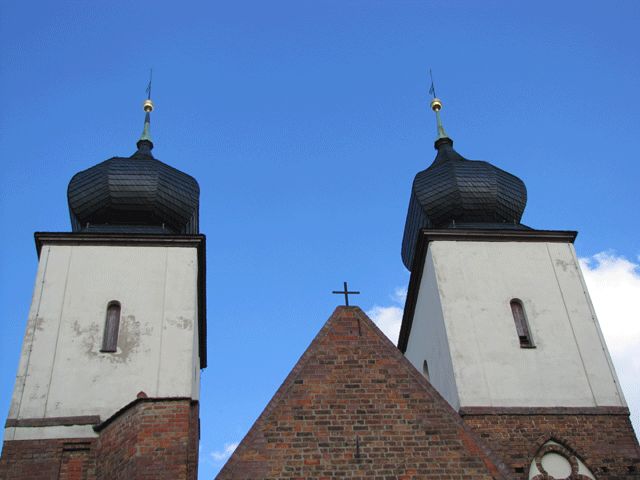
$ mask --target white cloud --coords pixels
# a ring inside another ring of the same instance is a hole
[[[391,296],[391,300],[396,305],[384,306],[375,305],[369,310],[366,313],[390,340],[395,344],[397,344],[402,317],[403,313],[404,303],[406,299],[407,291],[407,287],[397,287]]]
[[[636,263],[610,252],[601,252],[591,257],[579,259],[594,307],[625,396],[631,412],[631,418],[636,432],[640,432],[640,365],[640,257]],[[386,306],[375,305],[366,313],[393,342],[397,343],[407,288],[397,288],[391,296],[391,304]]]
[[[406,300],[407,292],[407,287],[397,287],[392,295],[392,299],[403,307]]]
[[[376,305],[367,312],[367,314],[389,339],[395,344],[397,343],[403,312],[403,308],[396,306],[391,306],[385,307]]]
[[[611,252],[601,252],[592,257],[580,259],[581,266],[594,307],[628,404],[631,411],[631,417],[636,432],[640,432],[640,358],[640,265]]]
[[[211,458],[217,462],[222,462],[229,458],[235,450],[239,444],[238,442],[233,442],[231,443],[225,443],[223,449],[218,451],[212,451],[210,454]]]

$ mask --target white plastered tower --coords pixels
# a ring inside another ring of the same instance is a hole
[[[198,296],[200,260],[204,249],[202,236],[174,238],[158,236],[117,234],[37,234],[39,265],[4,440],[95,437],[93,427],[99,420],[105,420],[136,398],[141,391],[148,397],[161,398],[175,397],[199,399],[200,357]],[[103,351],[108,306],[114,302],[120,305],[117,345],[113,351]]]
[[[577,232],[534,230],[520,223],[527,199],[526,186],[519,178],[484,161],[467,160],[455,151],[440,121],[441,101],[436,98],[430,104],[437,116],[438,137],[435,143],[437,154],[431,166],[415,175],[403,240],[402,255],[405,266],[412,272],[398,346],[415,367],[421,371],[456,410],[480,407],[626,407],[625,402],[583,278],[573,245]]]
[[[430,381],[456,410],[477,407],[573,407],[626,406],[573,247],[575,232],[558,232],[527,230],[424,230],[419,241],[422,252],[412,275],[412,294],[408,302],[401,347],[412,364],[429,376]],[[511,302],[520,302],[524,311],[528,337],[522,340]]]
[[[145,122],[143,133],[132,156],[111,158],[77,174],[71,180],[67,191],[72,228],[69,233],[35,233],[39,265],[11,405],[4,433],[4,441],[97,437],[97,427],[138,398],[199,400],[200,369],[206,367],[205,237],[199,233],[199,186],[194,178],[153,158],[149,131],[152,103],[150,99],[144,102]]]

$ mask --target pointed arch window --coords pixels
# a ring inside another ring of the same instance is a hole
[[[106,314],[102,345],[101,352],[117,352],[117,346],[121,308],[120,302],[113,301],[108,303]]]
[[[521,300],[517,299],[511,299],[510,305],[516,328],[516,330],[521,348],[535,348],[526,316],[524,306]]]

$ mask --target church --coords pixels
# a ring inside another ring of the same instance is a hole
[[[412,185],[401,251],[402,261],[411,274],[399,339],[396,347],[357,306],[339,306],[331,315],[218,475],[218,479],[327,479],[332,478],[586,480],[640,478],[640,448],[629,419],[629,413],[572,245],[578,232],[536,229],[520,223],[528,198],[523,180],[487,162],[466,159],[455,150],[439,116],[443,104],[435,95],[431,103],[437,126],[434,162],[417,174]],[[72,176],[67,193],[72,232],[36,232],[38,271],[10,408],[5,424],[0,473],[2,479],[118,480],[123,479],[197,479],[198,466],[200,371],[207,366],[206,238],[199,230],[199,186],[196,179],[154,158],[149,122],[154,105],[149,97],[144,103],[145,125],[132,156],[110,158]]]

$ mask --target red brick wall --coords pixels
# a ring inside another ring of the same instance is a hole
[[[139,402],[124,412],[114,421],[101,431],[96,447],[98,480],[123,480],[134,479],[174,480],[178,479],[195,480],[197,475],[198,404],[187,399],[167,399],[161,401],[151,399]]]
[[[599,480],[640,479],[640,451],[637,440],[627,414],[614,413],[596,414],[553,414],[550,409],[545,413],[535,413],[535,409],[529,414],[511,414],[504,412],[493,414],[463,414],[464,421],[477,432],[482,440],[512,468],[515,478],[526,479],[530,463],[539,447],[547,441],[552,439],[562,444],[583,461]]]
[[[95,442],[91,439],[51,439],[47,440],[33,440],[11,441],[4,442],[0,464],[0,480],[42,480],[53,479],[76,480],[95,480],[94,461],[92,449]]]
[[[91,450],[91,442],[85,442],[74,445],[67,444],[63,449],[59,477],[60,480],[91,480],[95,478],[95,459]]]
[[[0,465],[0,480],[129,480],[133,479],[176,480],[197,480],[199,430],[198,424],[199,404],[188,399],[139,399],[124,408],[101,426],[98,439],[84,439],[17,440],[4,442]]]

